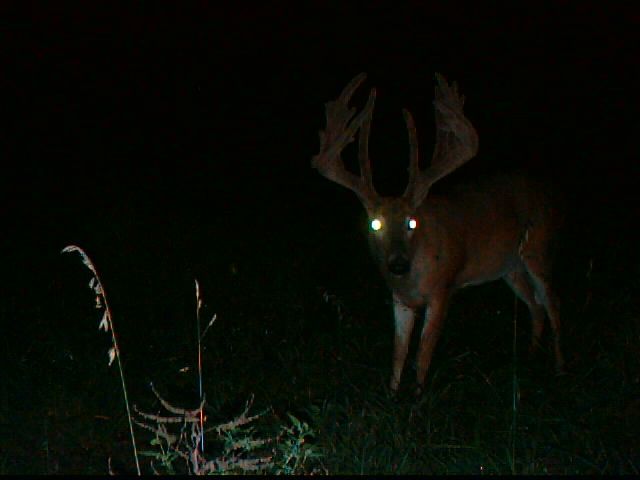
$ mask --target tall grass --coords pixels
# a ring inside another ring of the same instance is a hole
[[[141,453],[152,459],[151,468],[154,473],[164,474],[187,473],[196,475],[263,472],[278,474],[319,473],[318,468],[309,465],[321,457],[309,442],[314,436],[314,432],[307,423],[289,414],[289,421],[280,423],[275,434],[271,436],[256,436],[255,421],[265,416],[266,410],[259,414],[249,415],[253,399],[247,402],[242,413],[230,420],[205,429],[205,411],[206,401],[203,389],[202,339],[216,318],[215,314],[205,329],[201,333],[200,314],[202,304],[199,283],[195,280],[196,298],[196,315],[198,350],[198,386],[201,404],[194,410],[174,406],[163,398],[151,384],[152,391],[168,414],[152,414],[133,408],[138,418],[132,417],[118,342],[114,330],[112,312],[107,301],[105,290],[94,263],[82,248],[72,245],[64,248],[63,253],[77,252],[93,275],[88,286],[96,295],[96,308],[103,310],[99,328],[111,332],[112,347],[108,350],[109,366],[116,360],[118,366],[137,473],[141,475],[139,456],[133,427],[133,423],[153,434],[151,444],[156,450],[146,450]],[[214,455],[205,456],[205,436],[208,432],[213,435]]]
[[[103,310],[102,318],[99,324],[98,328],[111,333],[112,346],[108,352],[110,366],[115,359],[117,363],[122,388],[132,444],[133,453],[138,476],[141,475],[139,460],[132,419],[131,412],[120,353],[113,323],[112,313],[108,303],[105,291],[96,268],[90,258],[82,248],[71,244],[63,249],[61,253],[66,253],[77,252],[81,257],[83,264],[92,272],[93,276],[89,283],[89,288],[94,291],[96,303],[96,308]]]

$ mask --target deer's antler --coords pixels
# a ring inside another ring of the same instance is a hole
[[[415,206],[419,205],[425,198],[432,184],[450,173],[465,163],[476,155],[478,148],[478,135],[472,124],[464,115],[463,109],[464,103],[464,96],[460,95],[455,82],[450,86],[442,75],[437,73],[434,102],[436,123],[436,143],[430,167],[422,171],[418,170],[417,137],[412,116],[409,112],[405,110],[405,119],[409,133],[410,151],[409,183],[404,195],[410,197]]]
[[[312,166],[328,179],[354,191],[365,205],[370,205],[375,201],[377,194],[373,186],[370,163],[368,155],[368,137],[376,93],[375,89],[371,89],[369,98],[363,110],[354,119],[355,109],[347,105],[354,92],[366,78],[366,73],[361,73],[350,81],[337,99],[326,103],[326,129],[320,132],[320,152],[312,158]],[[341,158],[341,151],[354,140],[354,135],[359,130],[359,154],[360,176],[354,174],[346,169]]]

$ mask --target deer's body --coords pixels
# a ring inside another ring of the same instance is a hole
[[[431,292],[440,288],[455,289],[499,279],[512,272],[525,270],[519,249],[526,236],[528,228],[552,229],[557,221],[544,186],[519,175],[498,175],[484,178],[480,181],[460,184],[444,195],[430,194],[414,213],[422,233],[403,241],[401,235],[394,247],[405,251],[410,259],[411,269],[406,275],[395,275],[388,270],[386,262],[390,246],[376,240],[375,232],[371,232],[370,239],[371,250],[383,276],[394,293],[406,305],[414,308],[424,306],[428,301]],[[548,245],[540,245],[536,248],[546,249]]]
[[[375,94],[373,90],[366,108],[351,122],[352,110],[346,106],[353,91],[364,78],[362,74],[354,79],[337,101],[327,104],[327,131],[321,134],[321,153],[314,158],[314,164],[324,176],[356,192],[372,220],[369,242],[373,256],[393,295],[395,323],[393,369],[390,386],[394,392],[398,388],[417,309],[427,305],[424,325],[421,331],[417,362],[418,392],[422,389],[431,358],[443,323],[451,296],[456,289],[503,278],[529,307],[533,324],[532,347],[537,346],[543,329],[545,313],[549,316],[555,339],[556,366],[561,371],[563,363],[559,340],[559,318],[557,302],[550,286],[551,252],[552,235],[559,221],[549,186],[520,174],[490,176],[459,184],[445,193],[428,193],[431,185],[473,157],[477,151],[478,139],[475,130],[462,113],[463,98],[439,76],[436,91],[436,107],[437,141],[431,167],[421,172],[418,168],[417,136],[411,115],[405,111],[411,150],[409,183],[403,197],[379,197],[373,187],[367,148],[367,141]],[[341,163],[340,152],[358,129],[360,133],[360,177],[348,172]]]

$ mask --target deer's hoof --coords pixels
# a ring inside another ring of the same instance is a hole
[[[423,385],[418,384],[415,386],[414,393],[414,397],[417,398],[421,397],[424,391],[424,389]]]

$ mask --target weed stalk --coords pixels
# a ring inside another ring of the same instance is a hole
[[[120,353],[112,319],[112,313],[107,300],[106,293],[100,280],[97,270],[90,258],[82,248],[74,245],[69,245],[62,250],[62,253],[78,252],[82,259],[83,264],[92,272],[94,276],[89,283],[89,287],[95,292],[96,298],[96,308],[104,307],[104,313],[101,321],[98,327],[111,332],[112,340],[112,347],[109,351],[109,366],[113,363],[114,359],[117,361],[123,392],[135,460],[138,476],[142,475],[141,474],[130,408],[124,375],[123,367],[121,362]]]

